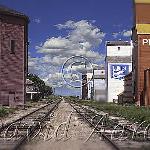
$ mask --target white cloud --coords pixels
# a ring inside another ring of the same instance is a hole
[[[33,23],[34,22],[38,24],[42,22],[41,21],[40,18],[37,18],[33,19]]]
[[[68,39],[60,37],[57,38],[53,37],[49,39],[47,39],[47,40],[43,45],[44,48],[49,49],[63,49],[68,48],[66,47],[70,44],[69,43]]]
[[[116,39],[119,35],[119,33],[112,33],[112,36]]]
[[[49,55],[45,55],[45,56],[41,58],[41,61],[46,64],[49,65],[56,67],[62,67],[64,63],[68,60],[69,57],[62,56],[64,57],[58,56],[53,56],[53,57]]]
[[[122,34],[123,34],[124,37],[130,37],[132,35],[132,31],[130,30],[124,30]]]
[[[43,53],[41,54],[45,55],[39,58],[33,58],[29,57],[29,69],[30,71],[35,73],[35,72],[50,85],[57,86],[63,85],[62,78],[59,73],[61,67],[65,61],[69,58],[73,56],[83,56],[94,62],[99,61],[101,61],[104,57],[97,52],[96,52],[92,50],[98,48],[100,44],[101,44],[102,40],[105,36],[105,33],[104,33],[97,27],[93,25],[94,21],[90,23],[86,20],[83,20],[76,22],[70,20],[65,23],[66,24],[61,24],[55,25],[59,30],[66,29],[64,30],[68,31],[68,35],[64,37],[60,36],[58,37],[53,37],[49,38],[44,42],[37,46],[36,47],[38,53]]]
[[[116,32],[112,33],[113,38],[115,39],[122,36],[125,37],[130,37],[132,35],[132,31],[130,30],[124,30],[120,32]]]
[[[83,63],[77,64],[73,64],[69,65],[66,69],[66,72],[73,72],[71,73],[76,72],[81,73],[81,74],[85,72],[92,71],[93,67],[92,64],[88,63],[90,64],[84,62]]]
[[[37,49],[39,53],[43,53],[47,56],[43,59],[46,60],[48,61],[46,62],[55,62],[55,64],[60,65],[61,61],[57,61],[60,60],[64,60],[72,56],[77,56],[81,55],[90,59],[100,60],[101,59],[101,55],[98,52],[92,51],[92,49],[98,47],[102,40],[105,35],[106,34],[102,33],[100,29],[92,25],[92,24],[85,20],[82,20],[78,22],[71,21],[67,21],[65,24],[61,24],[55,25],[59,28],[57,29],[66,29],[70,31],[66,37],[62,37],[60,36],[56,38],[55,37],[49,38],[46,40],[42,46],[36,46],[36,50]]]
[[[76,22],[69,20],[71,21],[67,21],[65,24],[61,24],[55,25],[59,28],[57,29],[70,29],[71,31],[69,33],[68,38],[72,41],[76,43],[77,42],[83,43],[81,42],[87,42],[91,44],[93,45],[91,46],[96,46],[102,42],[102,38],[105,36],[105,32],[104,34],[100,29],[93,25],[89,22],[87,20],[83,20]]]
[[[37,64],[38,58],[36,58],[30,57],[31,52],[29,52],[28,55],[28,67],[33,67]]]

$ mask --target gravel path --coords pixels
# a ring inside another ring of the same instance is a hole
[[[87,141],[86,140],[91,133],[93,129],[88,126],[88,124],[84,123],[70,105],[64,101],[62,101],[59,105],[57,110],[55,111],[53,116],[51,119],[48,127],[50,129],[48,134],[43,134],[47,132],[46,131],[45,129],[40,135],[50,135],[48,136],[52,138],[44,138],[47,136],[39,136],[32,140],[21,149],[26,150],[111,150],[110,146],[107,144],[102,140],[100,138],[97,134],[93,134],[91,138]],[[68,125],[68,129],[67,136],[64,135],[65,127],[66,124]],[[57,133],[56,130],[57,132],[57,128],[63,123],[63,124],[59,129]],[[69,124],[68,121],[66,120],[71,120]],[[64,121],[65,122],[67,122],[65,125]],[[57,134],[57,136],[56,137],[56,132]]]

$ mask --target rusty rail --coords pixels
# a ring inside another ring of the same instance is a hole
[[[62,100],[59,100],[52,104],[48,104],[20,118],[6,125],[1,128],[1,134],[4,133],[2,132],[7,133],[7,129],[8,131],[9,129],[15,131],[16,129],[16,131],[20,128],[21,130],[18,136],[13,139],[13,138],[8,140],[8,139],[4,137],[3,139],[1,135],[0,143],[1,146],[0,149],[11,150],[16,150],[20,148],[22,144],[24,144],[35,132],[39,127],[40,129],[39,123],[43,123],[54,110],[55,109],[56,109],[58,105],[61,101]],[[24,125],[24,122],[28,122],[28,121],[30,122],[26,125]],[[30,120],[34,120],[33,122]],[[26,132],[27,131],[29,132]]]

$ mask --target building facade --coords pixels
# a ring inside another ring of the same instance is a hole
[[[106,101],[106,86],[105,75],[105,71],[104,67],[98,67],[98,68],[93,70],[93,85],[94,93],[93,91],[94,95],[94,100],[99,101]]]
[[[81,93],[81,98],[84,99],[88,99],[88,88],[87,75],[86,74],[82,74],[82,80]]]
[[[106,75],[107,93],[107,100],[108,102],[112,102],[118,100],[118,94],[122,93],[124,89],[124,76],[128,74],[128,73],[132,71],[132,47],[130,42],[126,41],[109,41],[107,42],[106,43],[106,64]]]
[[[89,73],[91,72],[87,73],[87,78],[88,84],[87,82],[88,94],[88,99],[93,99],[93,82],[92,77],[93,79],[93,73]]]
[[[87,90],[88,88],[87,93],[88,99],[90,99],[98,101],[106,101],[106,88],[105,75],[105,71],[104,67],[98,66],[96,67],[94,67],[92,72],[89,72],[85,75],[87,75]]]
[[[125,103],[131,104],[132,102],[132,105],[135,101],[133,95],[133,83],[132,78],[133,80],[132,73],[131,71],[130,73],[125,76],[124,79],[124,91],[118,95],[118,103],[123,104],[127,104]]]
[[[134,94],[136,102],[139,105],[150,105],[150,99],[149,102],[147,98],[145,98],[145,90],[144,88],[146,83],[145,81],[144,83],[145,78],[144,77],[144,70],[150,68],[150,1],[148,0],[134,0],[134,26],[132,30],[133,31],[132,38],[134,48],[133,49],[133,74],[134,90]]]
[[[15,106],[20,105],[24,105],[25,101],[25,94],[26,88],[25,90],[25,85],[27,70],[27,63],[28,35],[28,25],[29,21],[28,17],[23,14],[5,7],[4,6],[0,6],[0,86],[0,104],[3,105]]]

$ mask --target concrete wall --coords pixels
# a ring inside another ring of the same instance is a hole
[[[124,91],[124,76],[128,74],[130,71],[131,73],[132,67],[132,63],[108,63],[108,69],[107,67],[108,72],[107,83],[108,81],[107,86],[107,98],[108,102],[113,102],[113,99],[118,99],[118,96],[117,95]]]
[[[107,52],[106,57],[106,72],[107,90],[107,101],[110,102],[114,102],[112,101],[118,99],[118,96],[116,96],[122,92],[123,92],[124,88],[124,82],[123,80],[125,75],[132,71],[132,46],[130,42],[124,41],[111,41],[106,43],[106,48]]]
[[[94,78],[93,83],[94,81],[93,85],[94,87],[94,99],[97,101],[106,101],[106,87],[105,76],[105,72],[104,68],[102,69],[95,69],[94,72]]]
[[[94,99],[97,101],[106,101],[106,84],[105,79],[94,79]]]
[[[105,75],[105,70],[94,70],[94,75]]]
[[[108,46],[107,49],[107,56],[131,56],[132,54],[132,47],[130,46],[123,46],[119,45],[117,46]],[[120,47],[120,49],[117,48]]]

